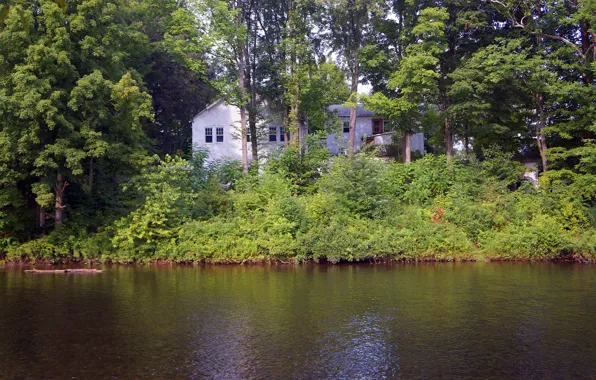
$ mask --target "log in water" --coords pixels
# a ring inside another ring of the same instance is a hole
[[[26,273],[43,274],[55,273],[59,274],[70,273],[103,273],[103,270],[95,269],[69,269],[47,270],[43,270],[33,269],[31,270],[25,270]]]

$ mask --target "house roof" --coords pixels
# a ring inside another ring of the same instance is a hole
[[[334,113],[337,117],[350,117],[350,112],[351,108],[342,106],[342,105],[337,104],[329,106],[329,111]],[[357,117],[372,117],[377,113],[364,109],[363,104],[359,103],[357,110]],[[214,102],[209,105],[204,109],[194,116],[193,119],[194,119],[224,101],[224,99],[220,98]]]
[[[341,117],[349,117],[351,108],[340,106],[342,105],[332,105],[329,107],[329,111],[336,113],[336,116]],[[375,113],[371,111],[364,109],[363,105],[359,103],[356,113],[356,117],[371,117],[375,115]]]
[[[218,104],[224,101],[224,99],[220,98],[215,101],[207,106],[206,108],[202,110],[197,114],[193,117],[193,120],[197,117],[201,115],[203,113],[209,110],[214,107]]]

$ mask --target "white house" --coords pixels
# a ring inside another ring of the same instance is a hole
[[[241,159],[242,155],[239,129],[240,123],[240,111],[238,107],[227,104],[224,100],[220,99],[210,105],[194,117],[192,125],[192,138],[193,146],[208,149],[210,159]],[[372,142],[378,145],[386,145],[392,142],[393,132],[387,131],[390,123],[359,105],[357,111],[355,149],[359,150],[363,144]],[[262,109],[261,115],[265,120],[265,135],[259,143],[262,152],[266,153],[284,146],[284,130],[279,118],[268,115],[268,110]],[[330,134],[327,139],[327,146],[333,155],[345,152],[349,135],[349,121],[350,109],[339,105],[334,105],[329,108],[339,118],[342,128],[341,135]],[[424,135],[420,133],[412,136],[412,152],[418,151],[424,155]],[[308,133],[307,126],[300,126],[300,141]],[[249,146],[247,158],[252,159],[252,154]]]

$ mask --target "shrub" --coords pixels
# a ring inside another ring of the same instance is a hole
[[[268,163],[260,175],[243,175],[235,162],[207,162],[205,153],[199,152],[188,161],[176,156],[158,159],[139,176],[127,183],[127,192],[134,208],[123,216],[110,216],[115,222],[100,228],[84,221],[85,215],[72,215],[69,221],[44,238],[17,245],[10,240],[0,240],[0,250],[5,249],[8,260],[42,260],[55,262],[68,259],[125,262],[148,262],[160,260],[179,262],[243,262],[277,260],[348,262],[372,260],[409,260],[527,259],[538,260],[565,257],[592,261],[596,259],[596,209],[589,199],[582,198],[560,183],[550,188],[543,188],[525,183],[516,189],[520,166],[498,151],[484,150],[485,160],[466,157],[447,163],[445,157],[428,155],[409,164],[389,163],[362,152],[352,158],[336,157],[329,160],[313,144],[308,151],[288,151],[281,153]]]

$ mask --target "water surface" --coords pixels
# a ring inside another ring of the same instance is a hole
[[[294,378],[299,379],[350,378],[596,378],[596,265],[537,263],[499,263],[399,265],[155,267],[109,267],[100,275],[63,274],[35,275],[22,273],[24,268],[0,268],[0,378],[129,378],[133,377],[242,379],[249,378]]]

